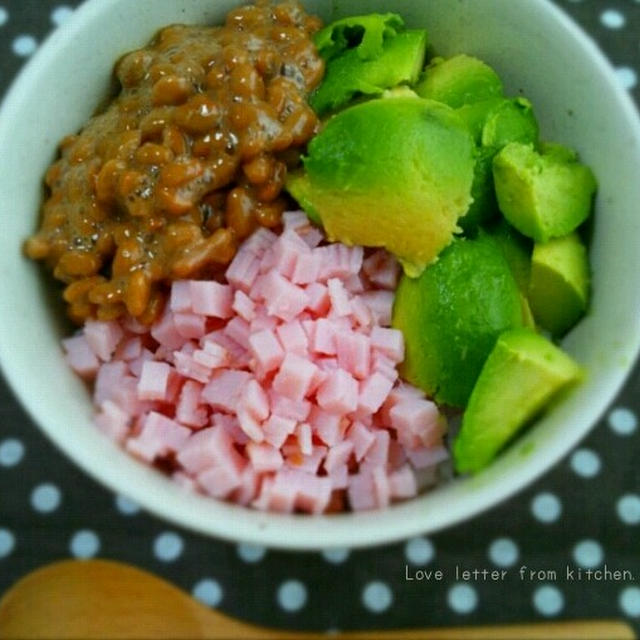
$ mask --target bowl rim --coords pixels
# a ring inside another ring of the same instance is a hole
[[[196,495],[188,495],[172,481],[131,458],[131,478],[118,475],[107,465],[95,465],[97,454],[90,455],[64,438],[62,433],[51,422],[30,390],[29,380],[12,374],[9,343],[0,339],[0,368],[9,387],[37,426],[67,456],[86,473],[112,491],[129,496],[154,515],[182,527],[229,541],[263,545],[275,548],[302,550],[344,547],[354,548],[394,542],[416,535],[435,532],[468,519],[498,504],[527,486],[548,470],[592,429],[628,378],[640,348],[640,329],[637,334],[628,366],[620,369],[611,386],[611,396],[599,403],[599,411],[578,427],[554,449],[532,453],[509,478],[501,472],[502,482],[492,482],[493,473],[481,474],[478,478],[458,479],[438,489],[439,502],[447,507],[430,514],[430,519],[415,517],[424,496],[391,506],[385,511],[394,516],[380,519],[378,511],[317,516],[295,516],[261,512]],[[125,0],[89,0],[76,9],[67,23],[52,32],[22,69],[9,88],[0,108],[0,115],[14,112],[24,90],[61,43],[69,41],[77,31]],[[529,0],[538,10],[548,13],[568,35],[580,44],[597,73],[613,74],[613,68],[593,39],[567,14],[549,0]],[[611,87],[623,112],[635,126],[635,136],[640,142],[640,119],[631,95],[620,83],[612,81]],[[459,491],[462,484],[476,483],[472,498]],[[130,481],[134,477],[142,481],[151,479],[151,474],[159,477],[151,481],[152,489]],[[203,519],[200,512],[203,499],[208,504],[207,512],[218,516]],[[5,127],[0,116],[0,131]],[[449,500],[456,494],[457,500]]]

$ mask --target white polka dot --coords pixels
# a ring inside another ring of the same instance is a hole
[[[21,441],[14,438],[8,438],[0,443],[0,466],[10,467],[19,463],[22,459],[24,455],[24,446]]]
[[[15,546],[15,537],[13,533],[7,529],[3,528],[0,528],[0,558],[8,556],[13,550]]]
[[[381,581],[373,581],[366,585],[362,593],[362,601],[365,608],[374,613],[380,613],[388,609],[391,605],[393,601],[393,595],[389,586],[385,583]]]
[[[96,555],[100,548],[100,540],[96,533],[90,530],[80,530],[72,536],[69,547],[70,549],[71,555],[77,558],[90,558]]]
[[[9,18],[9,14],[5,7],[0,7],[0,26],[6,24]]]
[[[533,596],[533,603],[536,610],[543,616],[549,617],[557,615],[562,609],[564,605],[564,598],[559,589],[554,586],[549,585],[545,585],[536,589]]]
[[[571,467],[574,472],[579,475],[586,478],[594,477],[599,473],[601,466],[600,458],[596,453],[589,449],[584,448],[575,451],[571,457],[570,462]]]
[[[620,82],[624,88],[629,89],[633,89],[637,84],[638,80],[636,71],[630,67],[625,66],[616,68],[616,74]]]
[[[434,546],[430,540],[423,537],[417,537],[408,541],[405,546],[405,556],[408,562],[415,565],[424,565],[430,562],[433,558],[435,554]]]
[[[554,494],[548,493],[541,493],[534,497],[531,507],[532,512],[536,519],[542,522],[549,523],[558,519],[562,511],[562,506],[559,499]]]
[[[616,508],[618,516],[625,524],[632,525],[640,523],[640,496],[633,494],[625,494],[617,502]]]
[[[61,501],[61,493],[58,487],[51,483],[43,483],[35,488],[31,494],[31,506],[37,511],[43,513],[49,513],[55,511],[58,507]]]
[[[53,10],[50,17],[53,24],[57,26],[61,25],[69,19],[73,13],[73,9],[70,7],[65,5],[61,5]]]
[[[600,14],[600,20],[603,25],[608,28],[614,29],[618,29],[624,26],[626,22],[625,16],[620,12],[616,10],[612,9],[608,9]]]
[[[116,509],[117,507],[118,511],[124,515],[134,515],[140,511],[140,506],[136,503],[128,498],[122,495],[117,495],[115,499]]]
[[[462,614],[467,614],[471,612],[476,608],[478,600],[477,594],[474,588],[466,584],[455,584],[449,591],[447,595],[447,601],[451,609],[457,613]]]
[[[498,538],[492,542],[489,548],[489,557],[494,564],[501,567],[508,567],[513,565],[517,560],[519,556],[519,551],[515,542],[508,538]]]
[[[640,617],[640,588],[633,586],[631,587],[627,587],[621,591],[619,598],[619,605],[625,615],[632,617]]]
[[[12,49],[15,54],[19,56],[24,57],[31,55],[37,49],[37,43],[34,37],[30,35],[20,35],[13,40],[12,45]]]
[[[261,546],[246,544],[242,543],[238,545],[236,550],[238,555],[244,562],[251,563],[259,562],[266,555],[266,549]]]
[[[324,560],[333,564],[338,564],[342,563],[346,561],[350,554],[349,549],[335,548],[337,549],[328,549],[322,552]]]
[[[277,600],[280,607],[286,611],[291,612],[298,611],[306,604],[307,598],[307,589],[299,580],[288,580],[281,584],[277,592]]]
[[[195,584],[192,590],[193,597],[197,600],[208,606],[215,607],[222,601],[223,593],[222,587],[220,585],[216,580],[209,578],[205,578]]]
[[[603,549],[597,541],[587,539],[576,544],[573,550],[573,557],[577,565],[586,569],[594,568],[601,565],[603,561],[604,555]]]
[[[622,407],[618,407],[610,412],[608,418],[608,422],[611,429],[619,435],[630,435],[637,429],[637,419],[634,413],[629,409]]]
[[[184,545],[182,538],[177,534],[173,532],[164,532],[155,538],[153,548],[154,554],[156,558],[164,562],[171,562],[176,560],[182,553]]]

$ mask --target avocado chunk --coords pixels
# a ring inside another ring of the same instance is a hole
[[[334,59],[348,49],[355,49],[362,60],[370,60],[379,56],[382,52],[384,41],[395,36],[404,29],[404,21],[400,15],[393,13],[372,13],[367,15],[352,16],[337,20],[326,26],[315,34],[314,41],[319,54],[327,61]]]
[[[327,63],[323,81],[310,97],[309,103],[319,116],[328,112],[338,109],[357,96],[380,96],[384,90],[403,83],[413,84],[417,79],[424,62],[427,40],[426,30],[407,30],[383,41],[380,53],[377,57],[370,59],[363,59],[357,49],[348,49]]]
[[[460,221],[461,228],[467,233],[473,233],[477,226],[488,222],[497,216],[499,212],[495,194],[493,175],[493,158],[502,147],[511,142],[520,142],[537,144],[539,135],[538,124],[529,101],[524,98],[493,98],[461,107],[457,112],[467,123],[477,143],[476,160],[472,193],[474,200],[467,213]]]
[[[405,340],[405,357],[401,373],[406,380],[419,387],[439,402],[456,407],[464,407],[483,365],[497,338],[503,331],[523,324],[520,292],[499,244],[487,234],[481,231],[476,239],[458,239],[441,254],[437,262],[426,269],[419,278],[414,279],[404,276],[399,283],[394,302],[392,325],[403,332]]]
[[[539,325],[557,337],[562,336],[584,315],[588,304],[590,275],[586,248],[577,234],[573,233],[565,237],[553,239],[546,243],[536,243],[533,249],[529,295],[532,312]]]
[[[482,146],[500,149],[510,142],[530,143],[536,145],[538,141],[539,129],[537,121],[533,112],[532,104],[525,98],[520,97],[505,99],[488,113],[482,128],[481,137]]]
[[[502,96],[503,92],[502,82],[493,69],[479,59],[462,54],[447,59],[439,58],[434,58],[425,70],[424,75],[415,88],[416,93],[422,97],[437,100],[455,108],[497,96]]]
[[[596,181],[590,169],[578,161],[575,153],[559,145],[544,145],[540,153],[535,150],[532,145],[513,142],[505,146],[494,158],[493,167],[496,194],[499,207],[507,220],[522,233],[538,242],[546,242],[552,238],[566,235],[572,232],[589,216],[593,196],[596,189]]]
[[[321,222],[330,241],[374,247],[385,247],[401,261],[406,273],[415,277],[452,241],[459,217],[465,213],[470,203],[473,174],[473,141],[466,127],[452,109],[443,104],[414,97],[389,97],[369,101],[349,107],[328,120],[323,130],[310,142],[302,170],[288,176],[287,189],[312,219]]]
[[[498,452],[510,441],[513,436],[533,419],[555,399],[559,392],[582,378],[583,373],[579,365],[569,356],[547,339],[529,329],[521,328],[507,331],[500,336],[485,363],[475,385],[462,421],[461,429],[454,443],[453,450],[455,465],[458,472],[477,472],[489,464]]]
[[[488,231],[499,245],[511,269],[512,273],[519,288],[524,294],[528,294],[530,281],[531,268],[532,242],[516,230],[503,219],[502,219]]]

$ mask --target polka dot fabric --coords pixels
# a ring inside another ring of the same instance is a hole
[[[640,531],[640,443],[638,428],[640,409],[640,370],[640,366],[593,433],[540,481],[507,502],[468,522],[437,534],[371,550],[330,549],[313,553],[294,554],[212,540],[177,528],[146,513],[126,496],[113,495],[93,482],[57,452],[31,422],[0,382],[0,593],[28,571],[63,557],[116,559],[148,569],[181,587],[199,601],[251,622],[281,627],[325,630],[437,626],[557,619],[624,617],[640,632],[640,557],[637,542]],[[640,2],[633,0],[557,0],[601,45],[615,66],[620,82],[640,100]],[[14,75],[53,29],[68,21],[79,0],[0,0],[0,88],[5,89]],[[587,574],[606,571],[631,571],[632,579],[587,580]]]

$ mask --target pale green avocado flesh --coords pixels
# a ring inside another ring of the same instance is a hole
[[[493,69],[479,59],[462,54],[447,59],[435,58],[425,70],[424,76],[415,87],[416,93],[422,97],[437,100],[455,108],[475,102],[497,96],[502,96],[503,90],[502,82]]]
[[[465,406],[482,367],[497,338],[505,329],[523,326],[523,312],[520,292],[498,242],[481,232],[476,239],[459,239],[443,251],[437,262],[430,266],[417,280],[404,276],[397,289],[394,303],[392,325],[403,332],[405,340],[405,359],[401,369],[402,376],[441,403],[460,408]]]
[[[309,98],[309,103],[319,116],[343,106],[353,98],[359,96],[379,96],[385,90],[403,83],[411,84],[415,82],[423,65],[427,43],[427,36],[425,30],[408,30],[384,41],[380,55],[372,59],[362,59],[356,49],[348,49],[343,54],[327,63],[325,76],[322,83]]]
[[[588,217],[597,183],[590,169],[578,161],[574,153],[557,145],[545,146],[539,154],[531,145],[519,143],[509,143],[497,154],[493,162],[493,172],[498,205],[505,218],[522,233],[538,242],[546,242],[551,238],[564,236],[572,232]]]
[[[470,204],[474,167],[474,144],[468,129],[452,109],[441,103],[416,97],[391,97],[372,100],[347,108],[328,120],[323,130],[310,142],[303,170],[288,177],[287,189],[312,219],[321,221],[329,240],[372,247],[385,247],[400,260],[407,275],[418,276],[451,241],[460,217],[465,214]]]
[[[574,233],[561,238],[553,239],[546,243],[535,243],[533,250],[529,291],[529,298],[532,311],[537,323],[556,337],[560,337],[573,327],[584,314],[588,304],[590,275],[586,248],[577,234]]]
[[[477,472],[486,467],[511,439],[553,401],[559,392],[581,379],[583,373],[579,365],[569,356],[547,339],[529,329],[520,328],[507,331],[498,338],[481,371],[464,414],[461,429],[454,443],[453,451],[456,470],[461,473]]]

